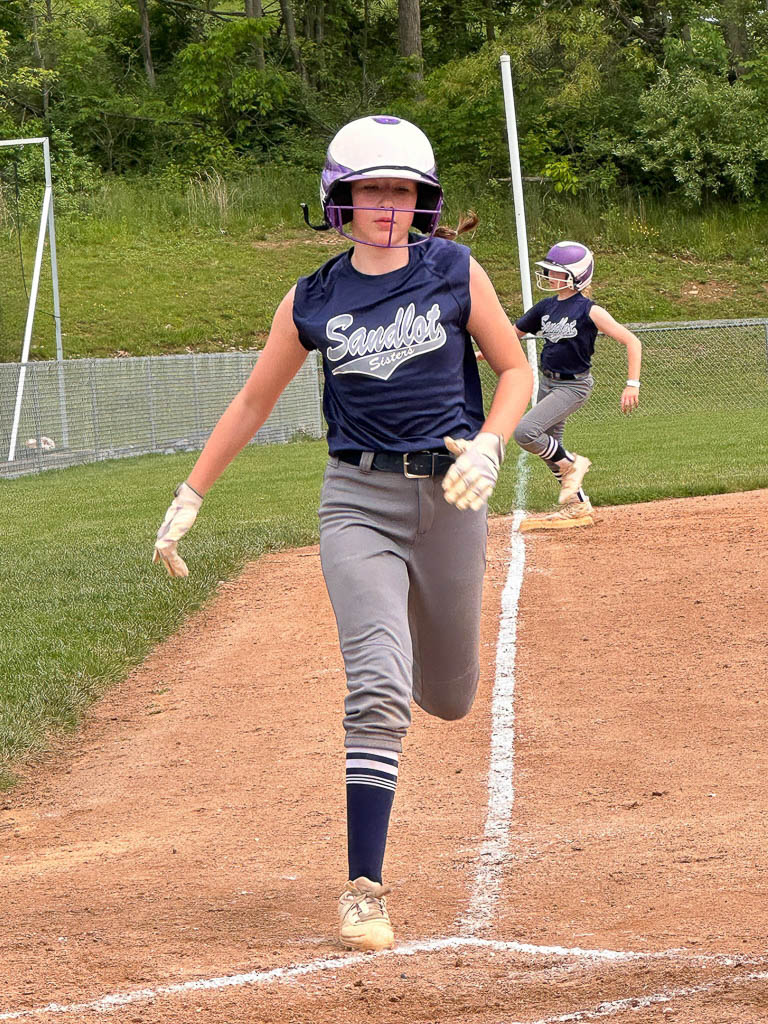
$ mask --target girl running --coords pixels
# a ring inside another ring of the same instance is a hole
[[[192,525],[207,491],[265,421],[277,399],[312,350],[321,352],[325,383],[323,402],[329,450],[319,511],[321,564],[336,618],[347,683],[345,718],[348,880],[338,901],[340,942],[351,948],[376,951],[395,944],[381,872],[403,741],[410,722],[411,698],[428,713],[444,719],[459,719],[470,711],[478,682],[481,597],[487,533],[487,501],[496,482],[505,447],[532,394],[532,374],[514,331],[483,268],[438,225],[443,198],[430,142],[416,126],[393,116],[360,118],[341,129],[330,144],[320,186],[325,223],[355,244],[292,287],[279,306],[266,345],[247,383],[222,416],[188,478],[178,489],[156,539],[155,554],[175,577],[188,574],[175,546]],[[485,417],[472,337],[499,378],[489,413]]]
[[[540,301],[515,322],[514,329],[519,340],[528,334],[538,334],[545,339],[540,358],[540,379],[537,402],[522,418],[514,431],[514,439],[523,449],[541,457],[559,482],[559,510],[543,518],[551,526],[590,518],[593,508],[582,488],[582,482],[591,465],[590,459],[563,448],[563,437],[567,418],[588,401],[594,385],[591,369],[591,360],[598,331],[620,342],[627,348],[628,378],[620,399],[622,412],[629,413],[638,407],[642,348],[637,336],[620,324],[602,307],[595,304],[588,292],[594,269],[594,254],[580,242],[564,241],[553,246],[542,261],[537,262],[536,280],[538,289],[556,293]]]

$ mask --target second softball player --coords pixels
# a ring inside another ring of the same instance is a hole
[[[536,404],[521,419],[514,432],[514,439],[522,448],[542,458],[560,483],[558,502],[562,508],[544,518],[554,522],[584,519],[592,514],[592,506],[581,485],[591,463],[585,456],[569,452],[563,445],[566,419],[588,401],[594,385],[591,369],[591,361],[598,331],[620,342],[627,348],[628,378],[620,399],[621,412],[628,413],[638,407],[642,350],[640,340],[586,294],[594,273],[594,255],[586,246],[578,242],[564,241],[553,246],[542,261],[537,262],[536,281],[539,288],[556,294],[537,303],[516,321],[514,329],[519,340],[527,334],[539,334],[544,340],[540,358],[541,376]]]

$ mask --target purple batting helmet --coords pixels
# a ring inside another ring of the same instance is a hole
[[[320,186],[320,198],[327,223],[341,234],[360,242],[342,229],[354,216],[349,182],[369,178],[396,178],[416,181],[418,191],[412,226],[425,237],[407,243],[412,244],[428,240],[437,228],[443,201],[443,192],[437,177],[435,161],[431,145],[425,134],[410,122],[392,116],[381,115],[364,117],[349,123],[340,130],[329,145]]]
[[[574,241],[559,242],[548,251],[545,259],[536,262],[536,277],[537,288],[546,291],[559,291],[569,287],[581,291],[589,285],[592,279],[594,270],[594,255],[585,245]],[[552,284],[549,275],[552,270],[566,275],[566,279]]]

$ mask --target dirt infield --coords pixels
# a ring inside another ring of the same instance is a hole
[[[399,948],[374,957],[343,953],[335,941],[335,899],[345,878],[342,735],[343,669],[315,548],[270,555],[254,564],[97,706],[79,737],[0,801],[0,1020],[89,1021],[108,1008],[118,1021],[167,1024],[204,1020],[213,1024],[332,1024],[366,1019],[381,1024],[547,1024],[592,1020],[734,1024],[768,1021],[768,631],[768,491],[603,509],[596,528],[526,536],[517,630],[514,711],[514,796],[503,858],[484,847],[493,723],[492,698],[502,595],[510,564],[511,519],[492,520],[480,695],[473,713],[462,722],[438,723],[417,711],[402,763],[385,870]],[[491,903],[487,920],[476,912],[484,897]]]

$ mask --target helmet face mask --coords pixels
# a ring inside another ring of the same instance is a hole
[[[438,224],[443,202],[443,193],[437,177],[433,153],[428,139],[415,125],[394,117],[377,116],[363,118],[348,124],[339,131],[330,144],[321,178],[320,195],[326,222],[343,236],[362,244],[388,248],[400,248],[424,242],[433,236]],[[375,207],[384,211],[392,210],[392,221],[388,242],[380,243],[356,237],[344,228],[353,218],[355,209],[364,210],[373,208],[353,205],[350,183],[370,178],[387,178],[414,181],[417,185],[416,207]],[[400,212],[413,214],[412,226],[422,237],[408,236],[408,242],[392,245],[395,214]]]
[[[544,267],[543,260],[535,265],[542,268],[535,271],[536,283],[537,288],[543,291],[557,292],[568,289],[574,289],[573,278],[571,273],[564,267],[556,265]],[[560,280],[554,280],[551,273],[558,273],[562,276]]]
[[[550,249],[544,260],[537,261],[536,280],[537,287],[544,291],[558,292],[568,289],[583,291],[591,282],[594,271],[594,254],[582,243],[571,241],[558,242]],[[557,280],[552,279],[553,272],[559,275]]]

